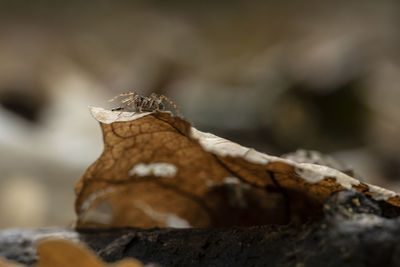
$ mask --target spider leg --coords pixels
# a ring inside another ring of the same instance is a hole
[[[156,102],[157,98],[157,94],[153,93],[150,95],[150,101],[148,107],[149,105],[149,109],[152,109],[154,103],[156,103],[156,109],[158,109],[157,100]]]
[[[129,101],[133,100],[137,99],[137,97],[141,97],[139,95],[133,92],[130,94],[131,96],[122,100],[121,103],[131,102]]]
[[[163,100],[163,96],[161,94],[159,97],[158,95],[156,99],[155,100],[154,105],[155,103],[155,107],[157,110],[161,110],[160,107],[160,106]],[[163,110],[165,109],[163,108],[162,108]]]
[[[122,107],[115,107],[117,108],[112,108],[111,111],[119,111],[125,109]]]
[[[141,96],[137,95],[133,97],[132,97],[128,103],[125,105],[128,106],[136,102],[137,102],[137,101],[140,97]],[[135,108],[136,110],[137,106],[137,104]]]
[[[173,108],[174,109],[177,116],[180,116],[180,113],[178,108],[174,102],[173,102],[167,97],[163,95],[162,94],[159,98],[159,104],[164,100],[170,104]]]
[[[134,92],[128,92],[126,93],[122,93],[110,99],[109,98],[109,102],[111,102],[121,97],[127,96],[131,96],[134,95],[132,96],[138,95]]]
[[[145,96],[142,100],[142,103],[141,101],[139,108],[138,106],[139,112],[142,112],[143,108],[147,109],[146,108],[147,103],[148,105],[149,99],[146,97]]]
[[[121,103],[124,103],[129,102],[136,97],[132,96],[134,97],[131,96],[131,97],[126,98],[121,101]]]
[[[126,99],[121,102],[124,103],[129,102],[125,105],[127,106],[130,105],[136,101],[138,98],[139,100],[139,97],[141,96],[137,95],[136,96],[129,98]]]

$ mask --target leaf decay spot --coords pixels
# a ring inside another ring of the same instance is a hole
[[[159,111],[142,113],[110,111],[93,107],[90,110],[94,118],[100,122],[104,140],[104,150],[100,158],[91,165],[77,183],[75,190],[77,196],[75,206],[78,217],[77,227],[122,227],[126,226],[143,227],[189,227],[240,226],[300,222],[317,214],[324,202],[333,192],[348,189],[360,191],[377,200],[382,200],[400,208],[400,200],[398,195],[391,191],[364,183],[338,170],[326,166],[309,163],[302,163],[292,160],[268,155],[211,134],[202,132],[192,127],[187,121],[168,112]]]

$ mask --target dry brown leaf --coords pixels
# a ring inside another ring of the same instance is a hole
[[[108,264],[103,262],[92,252],[86,248],[70,241],[64,240],[44,240],[38,244],[38,252],[39,256],[38,267],[68,267],[72,266],[89,267],[142,267],[143,265],[137,261],[132,259],[126,259],[121,261],[114,264]]]
[[[201,132],[194,128],[186,121],[167,112],[138,113],[109,111],[99,108],[91,108],[92,115],[101,123],[104,139],[104,151],[98,160],[90,166],[76,186],[76,211],[78,215],[77,227],[93,226],[184,227],[194,226],[199,227],[241,225],[256,225],[272,223],[284,223],[301,220],[316,213],[316,209],[335,191],[349,189],[361,191],[378,200],[384,200],[393,205],[400,206],[399,196],[391,191],[363,183],[337,170],[325,166],[298,162],[261,153],[208,133]]]

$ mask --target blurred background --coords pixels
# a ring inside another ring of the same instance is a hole
[[[71,226],[75,218],[73,208],[75,183],[87,168],[102,153],[102,137],[98,123],[89,115],[88,106],[112,107],[106,100],[119,93],[134,90],[145,96],[153,92],[167,95],[177,104],[184,116],[199,130],[210,132],[269,154],[280,155],[300,148],[320,151],[332,155],[351,168],[362,180],[400,191],[400,30],[400,2],[396,1],[275,1],[214,1],[207,3],[196,1],[80,1],[0,1],[0,228],[18,227]]]

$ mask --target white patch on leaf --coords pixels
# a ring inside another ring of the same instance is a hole
[[[205,133],[198,130],[192,127],[191,130],[191,137],[199,141],[200,145],[207,151],[217,155],[225,157],[225,156],[240,157],[253,163],[258,164],[265,165],[269,162],[270,156],[259,152],[253,149],[242,146],[238,144],[217,136],[210,133]]]
[[[397,194],[394,192],[374,185],[367,184],[369,188],[369,190],[372,194],[372,198],[373,198],[378,201],[381,200],[387,200],[392,197],[395,197]]]
[[[187,220],[184,219],[172,213],[167,213],[161,212],[154,210],[151,206],[147,204],[142,201],[135,201],[135,206],[141,210],[148,216],[155,221],[162,223],[164,223],[166,227],[181,228],[190,228],[192,227]]]
[[[97,223],[106,225],[111,223],[114,217],[112,206],[110,202],[106,199],[103,199],[93,207],[92,207],[84,213],[81,219],[82,222],[89,223]]]
[[[93,117],[98,121],[106,124],[110,124],[114,122],[118,122],[131,121],[141,118],[148,115],[152,113],[153,112],[132,112],[116,111],[112,111],[97,107],[89,107],[90,112]]]
[[[175,165],[168,163],[152,163],[148,164],[140,163],[138,164],[137,164],[129,171],[129,175],[132,176],[136,175],[141,176],[154,176],[161,177],[170,178],[175,176],[177,172],[177,168]]]
[[[180,228],[190,228],[191,226],[188,221],[174,214],[168,213],[170,214],[167,214],[165,221],[167,227]]]
[[[205,185],[209,187],[213,187],[214,185],[214,184],[213,180],[209,179],[208,178],[205,182]]]
[[[116,191],[116,188],[114,187],[110,187],[102,190],[99,190],[89,195],[87,198],[81,205],[78,216],[79,216],[88,210],[94,201],[99,198],[103,197],[108,194],[112,193]]]
[[[326,166],[314,164],[306,163],[295,163],[295,172],[302,178],[311,183],[316,183],[322,180],[327,177],[331,177],[336,179],[336,183],[347,189],[351,189],[353,185],[359,185],[361,182],[335,169]]]
[[[242,182],[236,177],[225,177],[223,181],[226,184],[239,184]]]

